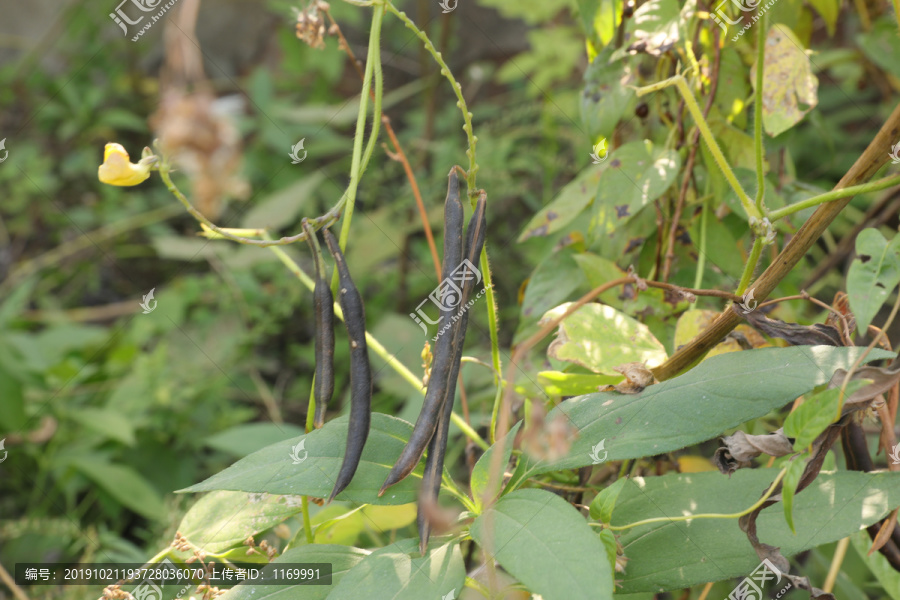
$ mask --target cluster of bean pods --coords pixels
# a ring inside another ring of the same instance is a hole
[[[414,470],[427,449],[417,520],[420,538],[420,549],[424,554],[430,533],[429,513],[436,504],[441,482],[448,435],[469,313],[464,311],[454,319],[453,311],[465,306],[474,289],[474,278],[468,277],[460,287],[462,296],[452,303],[449,294],[457,294],[448,286],[443,286],[441,322],[452,324],[437,340],[431,372],[422,409],[409,439],[379,492],[379,496]],[[362,300],[351,278],[343,256],[332,234],[324,230],[325,241],[335,261],[340,283],[340,302],[351,346],[351,409],[346,452],[329,502],[349,484],[358,466],[369,431],[372,382],[365,339],[365,318]],[[486,238],[485,199],[482,195],[466,228],[466,238],[463,244],[464,211],[460,200],[458,176],[455,169],[450,172],[444,211],[444,239],[442,277],[446,282],[466,258],[470,264],[477,264]],[[316,259],[316,283],[314,293],[316,320],[316,338],[315,425],[320,427],[334,387],[333,360],[334,343],[332,297],[325,274],[325,268],[314,232],[304,224]]]

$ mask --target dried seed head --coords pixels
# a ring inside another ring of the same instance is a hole
[[[326,34],[325,22],[324,18],[320,15],[320,10],[327,10],[328,5],[322,2],[312,4],[298,14],[296,28],[296,34],[299,39],[315,49],[325,49],[325,43],[324,39]]]

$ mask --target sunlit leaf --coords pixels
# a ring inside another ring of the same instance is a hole
[[[762,96],[763,106],[763,122],[766,132],[774,137],[796,125],[818,102],[818,80],[812,72],[811,64],[802,44],[788,27],[777,23],[769,31],[766,38],[764,83]],[[755,85],[755,67],[751,73],[751,82]]]

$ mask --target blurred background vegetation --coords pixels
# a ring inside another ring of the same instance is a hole
[[[269,251],[196,238],[197,226],[156,179],[134,189],[100,185],[95,174],[106,142],[123,143],[134,160],[153,137],[146,118],[158,108],[164,30],[159,24],[132,43],[106,15],[115,7],[106,2],[80,1],[12,9],[3,27],[0,72],[0,125],[10,157],[0,168],[0,390],[0,432],[11,460],[0,466],[0,562],[95,560],[142,562],[168,544],[190,498],[170,493],[207,477],[257,448],[301,433],[314,365],[310,295]],[[347,174],[360,80],[332,37],[323,51],[309,48],[293,35],[294,2],[204,2],[198,24],[198,40],[206,53],[204,68],[219,97],[232,101],[244,146],[244,171],[252,191],[249,199],[221,207],[221,226],[266,225],[274,230],[297,231],[301,216],[321,214],[340,196]],[[565,11],[567,6],[486,2],[457,10],[497,36],[468,31],[428,2],[406,9],[421,12],[433,37],[445,41],[445,55],[475,105],[483,187],[492,191],[492,259],[501,266],[494,279],[503,297],[512,299],[545,248],[512,244],[525,221],[589,160],[589,145],[573,118],[586,59],[571,20],[533,32],[538,39],[529,51],[529,25]],[[376,151],[360,190],[359,209],[365,224],[353,238],[348,258],[365,296],[369,328],[410,368],[421,364],[421,332],[407,315],[436,285],[422,228],[401,164]],[[438,236],[447,170],[464,159],[464,139],[453,98],[437,91],[441,82],[435,67],[402,24],[388,20],[384,35],[385,107],[414,168]],[[373,409],[414,420],[417,409],[407,385],[374,357],[378,380]],[[361,10],[336,1],[331,10],[358,55],[364,56],[368,30]],[[489,413],[490,376],[479,373],[468,386],[472,405]],[[346,347],[337,345],[337,396],[344,399],[348,381]],[[502,303],[506,346],[516,320],[516,304]],[[303,137],[308,159],[293,166],[287,152]],[[153,288],[158,309],[143,315],[138,303]],[[286,250],[306,267],[310,265],[305,246]],[[519,55],[516,69],[504,60]]]

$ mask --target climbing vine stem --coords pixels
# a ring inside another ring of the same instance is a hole
[[[757,25],[758,29],[757,42],[757,55],[754,102],[754,131],[757,179],[756,208],[759,213],[765,215],[766,211],[764,203],[765,185],[762,110],[762,102],[764,82],[764,75],[766,28],[766,13],[761,10],[763,6],[758,6],[757,15],[761,12],[760,21]]]

